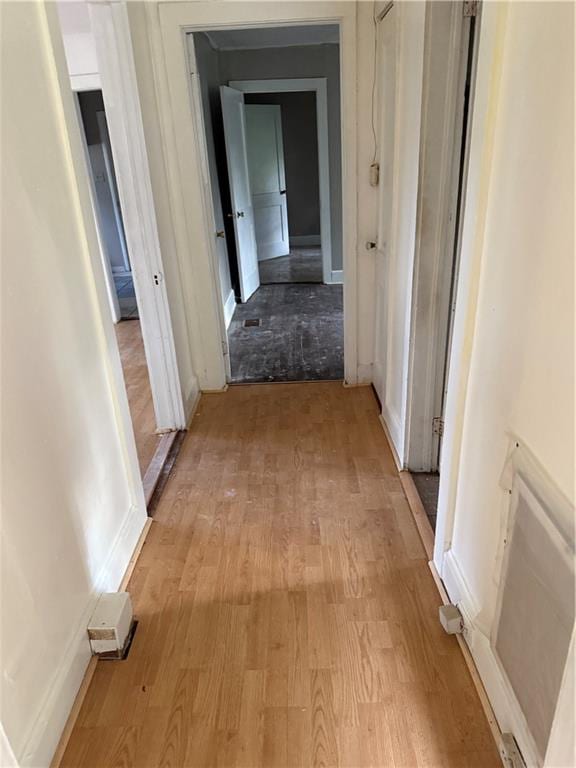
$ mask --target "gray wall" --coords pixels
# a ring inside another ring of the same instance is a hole
[[[291,238],[302,236],[320,236],[320,214],[317,135],[316,118],[316,98],[314,92],[298,92],[296,93],[246,94],[245,102],[249,104],[271,104],[280,106],[281,112],[286,181],[289,234]]]
[[[332,237],[332,270],[342,270],[342,199],[341,166],[340,107],[339,46],[335,44],[325,44],[271,49],[222,51],[218,52],[220,77],[222,84],[232,80],[327,77],[328,101],[330,182],[331,187]]]

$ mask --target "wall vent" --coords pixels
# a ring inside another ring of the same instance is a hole
[[[543,764],[570,644],[575,612],[573,508],[553,486],[525,449],[516,443],[514,454],[508,466],[508,486],[510,502],[496,620],[492,637],[492,645],[502,671],[508,681],[524,717],[541,763]]]

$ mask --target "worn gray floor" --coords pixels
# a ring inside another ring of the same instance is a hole
[[[436,528],[436,518],[438,501],[439,477],[439,473],[422,473],[411,473],[419,495],[433,530]]]
[[[289,255],[259,262],[260,284],[291,283],[322,283],[322,253],[320,247],[292,247]]]
[[[341,285],[278,284],[261,286],[247,303],[237,305],[229,330],[230,359],[233,383],[284,381],[338,380],[343,378],[343,306]],[[244,327],[245,320],[260,320],[260,326]]]

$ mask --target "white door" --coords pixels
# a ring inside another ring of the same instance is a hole
[[[258,256],[259,261],[289,254],[289,241],[284,157],[282,133],[281,110],[279,105],[254,105],[245,105],[248,160]]]
[[[232,210],[229,214],[233,218],[238,266],[240,285],[241,301],[245,303],[260,285],[257,251],[248,167],[244,102],[243,93],[227,86],[221,86],[220,89]]]
[[[378,226],[376,257],[376,329],[374,367],[374,384],[382,405],[386,400],[387,334],[387,319],[389,308],[387,284],[387,267],[390,261],[393,244],[394,200],[394,188],[393,184],[395,135],[396,29],[395,10],[393,6],[378,26],[378,40],[377,63],[379,88],[378,111],[378,136],[380,172],[379,181]]]

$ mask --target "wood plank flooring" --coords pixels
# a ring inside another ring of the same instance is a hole
[[[500,762],[471,679],[455,638],[444,634],[436,617],[440,600],[378,419],[375,401],[370,388],[346,389],[339,382],[235,387],[220,395],[204,395],[155,515],[152,526],[129,585],[140,624],[127,661],[99,663],[62,762],[66,768],[90,766],[278,768],[412,766],[455,768],[491,768]]]
[[[148,372],[139,320],[127,320],[116,324],[115,328],[120,354],[133,426],[141,475],[144,476],[162,437],[156,434],[156,423]]]

